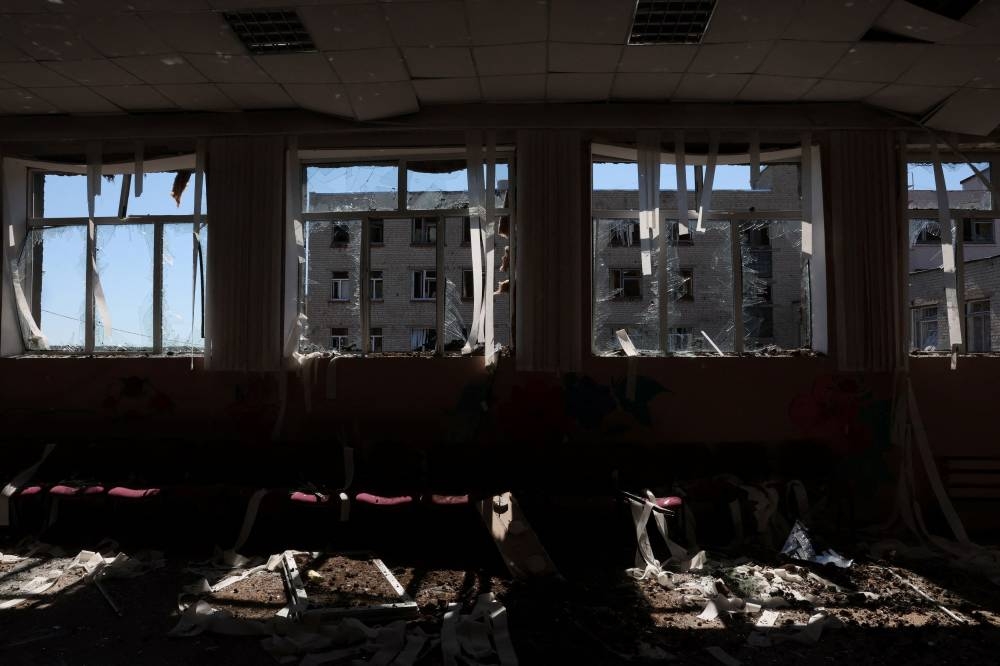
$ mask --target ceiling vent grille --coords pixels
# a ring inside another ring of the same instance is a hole
[[[316,47],[295,10],[275,9],[265,10],[244,10],[224,12],[224,18],[244,45],[252,54],[261,55],[308,52],[316,52]]]
[[[633,45],[650,44],[695,44],[700,43],[706,31],[717,0],[638,0],[628,43]]]

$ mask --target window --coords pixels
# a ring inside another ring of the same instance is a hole
[[[384,242],[384,222],[381,220],[371,220],[369,224],[370,243],[376,245],[382,245]]]
[[[414,218],[412,225],[412,232],[411,243],[415,245],[430,245],[436,243],[437,231],[437,218]]]
[[[770,339],[774,337],[773,320],[773,307],[763,305],[756,305],[744,306],[743,311],[744,328],[745,338],[754,340],[759,339]]]
[[[379,270],[374,270],[370,272],[370,298],[374,301],[382,301],[384,297],[383,288],[384,283],[383,276],[383,271]]]
[[[436,329],[431,328],[411,327],[410,344],[410,351],[419,352],[435,351],[437,338]]]
[[[694,300],[694,271],[690,268],[683,268],[679,270],[680,278],[680,284],[677,291],[677,298],[681,300]]]
[[[963,241],[968,244],[994,244],[994,229],[993,220],[981,220],[966,218],[963,221]]]
[[[469,216],[464,216],[463,218],[462,239],[462,243],[466,245],[471,244],[471,222]]]
[[[991,329],[991,312],[989,299],[966,302],[966,328],[967,332],[966,351],[971,353],[980,352],[988,352],[992,350]]]
[[[629,247],[638,246],[640,241],[639,230],[639,223],[635,220],[611,220],[609,228],[609,247]]]
[[[462,274],[462,299],[467,300],[472,300],[474,297],[474,286],[473,273],[472,269],[463,269]]]
[[[436,298],[436,271],[432,270],[418,270],[412,272],[412,300],[432,300]]]
[[[913,309],[913,331],[912,348],[919,351],[935,351],[938,347],[938,307],[920,307]]]
[[[346,301],[349,297],[349,289],[348,285],[349,275],[346,271],[336,271],[332,273],[331,301]]]
[[[923,220],[915,239],[915,242],[919,244],[931,244],[940,245],[941,239],[940,227],[937,221],[929,220]]]
[[[383,335],[381,327],[374,327],[370,329],[370,342],[369,346],[372,353],[381,353],[383,350]]]
[[[610,270],[610,289],[613,298],[623,300],[637,300],[641,299],[641,274],[639,269],[615,268]]]
[[[341,327],[331,328],[331,334],[330,349],[332,350],[343,351],[347,349],[348,341],[348,329]]]
[[[688,224],[678,224],[675,219],[667,222],[668,226],[668,243],[673,246],[682,245],[688,245],[693,244],[691,233],[691,226]]]
[[[336,223],[332,225],[331,232],[331,246],[347,246],[350,242],[350,234],[347,225]]]
[[[674,327],[669,330],[669,351],[676,352],[690,351],[692,347],[692,336],[691,329],[686,327]]]

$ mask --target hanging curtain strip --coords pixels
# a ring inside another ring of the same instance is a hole
[[[205,144],[203,139],[199,139],[197,143],[195,165],[195,183],[193,223],[192,268],[191,297],[191,323],[190,334],[191,354],[190,369],[194,370],[194,341],[196,302],[196,291],[198,275],[198,253],[200,246],[201,217],[205,154]]]
[[[144,143],[141,141],[135,141],[134,183],[134,194],[136,198],[141,198],[143,191],[144,169]]]
[[[699,232],[703,233],[707,230],[704,225],[705,217],[711,212],[714,180],[719,147],[719,131],[711,131],[709,141],[709,151],[698,214],[696,229]]]
[[[954,245],[947,188],[936,140],[932,136],[930,141],[937,195],[939,228],[940,233],[946,307],[949,337],[952,353],[952,369],[956,367],[957,354],[962,344],[961,322],[959,308]]]
[[[483,246],[482,227],[484,213],[482,197],[483,185],[482,133],[478,131],[470,131],[466,133],[467,179],[469,195],[469,211],[473,276],[473,311],[468,340],[463,348],[463,353],[468,354],[474,349],[480,337],[483,301],[483,265],[482,250]]]
[[[813,195],[812,190],[812,169],[813,165],[812,136],[810,132],[803,132],[802,138],[800,170],[801,188],[801,204],[800,208],[802,213],[803,222],[812,223],[812,199]]]
[[[102,320],[106,338],[110,340],[112,336],[112,323],[96,261],[95,197],[100,196],[102,172],[101,162],[102,156],[102,147],[100,143],[90,143],[87,148],[87,188],[88,210],[88,262],[92,279],[92,293],[88,294],[88,298],[92,298],[96,309],[99,313]],[[92,329],[92,321],[87,321],[88,335]],[[87,351],[93,351],[93,345],[87,345]]]
[[[486,274],[484,296],[483,336],[485,347],[484,353],[485,364],[488,368],[496,363],[496,353],[494,335],[494,306],[495,234],[497,225],[495,212],[496,204],[495,172],[496,162],[496,140],[494,131],[487,131],[486,136],[486,179],[483,190],[483,196],[486,204],[487,220],[485,239],[485,262]],[[442,265],[438,270],[444,270]]]
[[[752,191],[758,189],[758,182],[760,174],[760,135],[758,131],[751,132],[749,152],[750,156],[750,182]]]
[[[652,236],[659,219],[659,180],[660,134],[656,132],[639,132],[637,137],[638,149],[637,165],[640,203],[639,233],[640,237],[642,276],[652,276]]]
[[[23,277],[18,266],[20,252],[15,252],[16,246],[11,214],[9,208],[10,198],[5,178],[3,182],[4,191],[0,199],[3,205],[0,227],[7,229],[3,244],[3,258],[6,281],[12,289],[23,347],[28,350],[43,350],[48,348],[47,340],[34,319],[31,309],[23,289]],[[21,247],[31,247],[31,233],[27,231]],[[0,162],[6,166],[6,162],[0,156]]]

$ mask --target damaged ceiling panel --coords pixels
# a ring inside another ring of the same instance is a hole
[[[284,7],[262,0],[186,0],[166,8],[150,0],[88,2],[64,0],[57,3],[21,3],[0,8],[0,87],[22,91],[0,113],[62,113],[83,114],[300,108],[368,121],[418,111],[421,105],[490,102],[574,102],[702,100],[779,102],[858,101],[919,117],[957,91],[960,98],[980,99],[967,91],[1000,88],[1000,0],[942,2],[931,0],[778,0],[766,3],[741,0],[689,3],[624,0],[425,0],[420,2],[295,0]],[[982,132],[992,113],[955,108],[946,111],[953,131]],[[276,21],[288,28],[287,34],[271,31],[248,46],[239,36]],[[238,35],[226,15],[251,17]],[[342,96],[321,100],[324,91],[335,90]],[[44,88],[60,89],[44,98]]]

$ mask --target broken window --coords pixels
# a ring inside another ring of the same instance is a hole
[[[677,352],[690,351],[692,348],[692,336],[691,329],[687,327],[674,327],[669,329],[669,350],[672,352]]]
[[[413,279],[412,284],[413,288],[411,297],[415,300],[428,300],[436,298],[436,271],[432,270],[419,270],[412,273]]]
[[[609,247],[632,247],[638,245],[639,241],[639,224],[637,220],[611,220],[609,226]]]
[[[371,220],[369,224],[370,243],[376,245],[380,245],[384,243],[384,226],[382,220]]]
[[[472,269],[463,269],[462,274],[462,300],[470,300],[473,298],[474,288],[473,273]]]
[[[331,292],[330,301],[345,301],[349,299],[349,273],[346,271],[334,271],[332,274]]]
[[[371,280],[369,296],[371,300],[380,301],[384,299],[384,288],[383,271],[379,270],[371,271],[370,270]]]
[[[968,244],[994,244],[994,220],[981,220],[966,218],[963,221],[963,241]]]
[[[934,351],[939,349],[938,320],[938,307],[921,307],[912,309],[913,325],[913,349],[920,351]]]
[[[309,317],[299,347],[303,353],[331,349],[329,333],[331,327],[342,331],[347,338],[337,350],[360,350],[362,346],[360,332],[361,292],[361,271],[360,258],[362,221],[348,219],[335,221],[321,220],[306,220],[304,231],[304,249],[306,260],[303,271],[302,306]],[[331,240],[337,227],[346,230],[350,241],[346,244],[333,244]]]
[[[641,297],[641,281],[639,269],[613,268],[609,270],[610,280],[610,291],[612,298],[626,300],[639,300]]]
[[[432,352],[436,349],[437,329],[429,328],[412,327],[410,330],[410,347],[411,351],[420,352]]]
[[[690,268],[683,268],[679,270],[680,283],[676,293],[676,298],[684,300],[694,300],[694,269]]]
[[[340,246],[349,244],[350,240],[350,234],[346,225],[342,224],[335,224],[332,226],[331,233],[331,246]]]
[[[374,327],[370,329],[370,343],[369,347],[371,352],[376,353],[381,353],[383,350],[383,342],[382,327]]]
[[[305,170],[305,200],[304,211],[311,213],[336,212],[385,211],[397,210],[398,205],[398,164],[339,164],[308,166]]]
[[[437,231],[437,218],[415,218],[412,223],[411,243],[417,245],[428,245],[436,243]]]
[[[335,327],[331,329],[330,348],[331,350],[342,351],[347,349],[349,336],[347,327]]]

